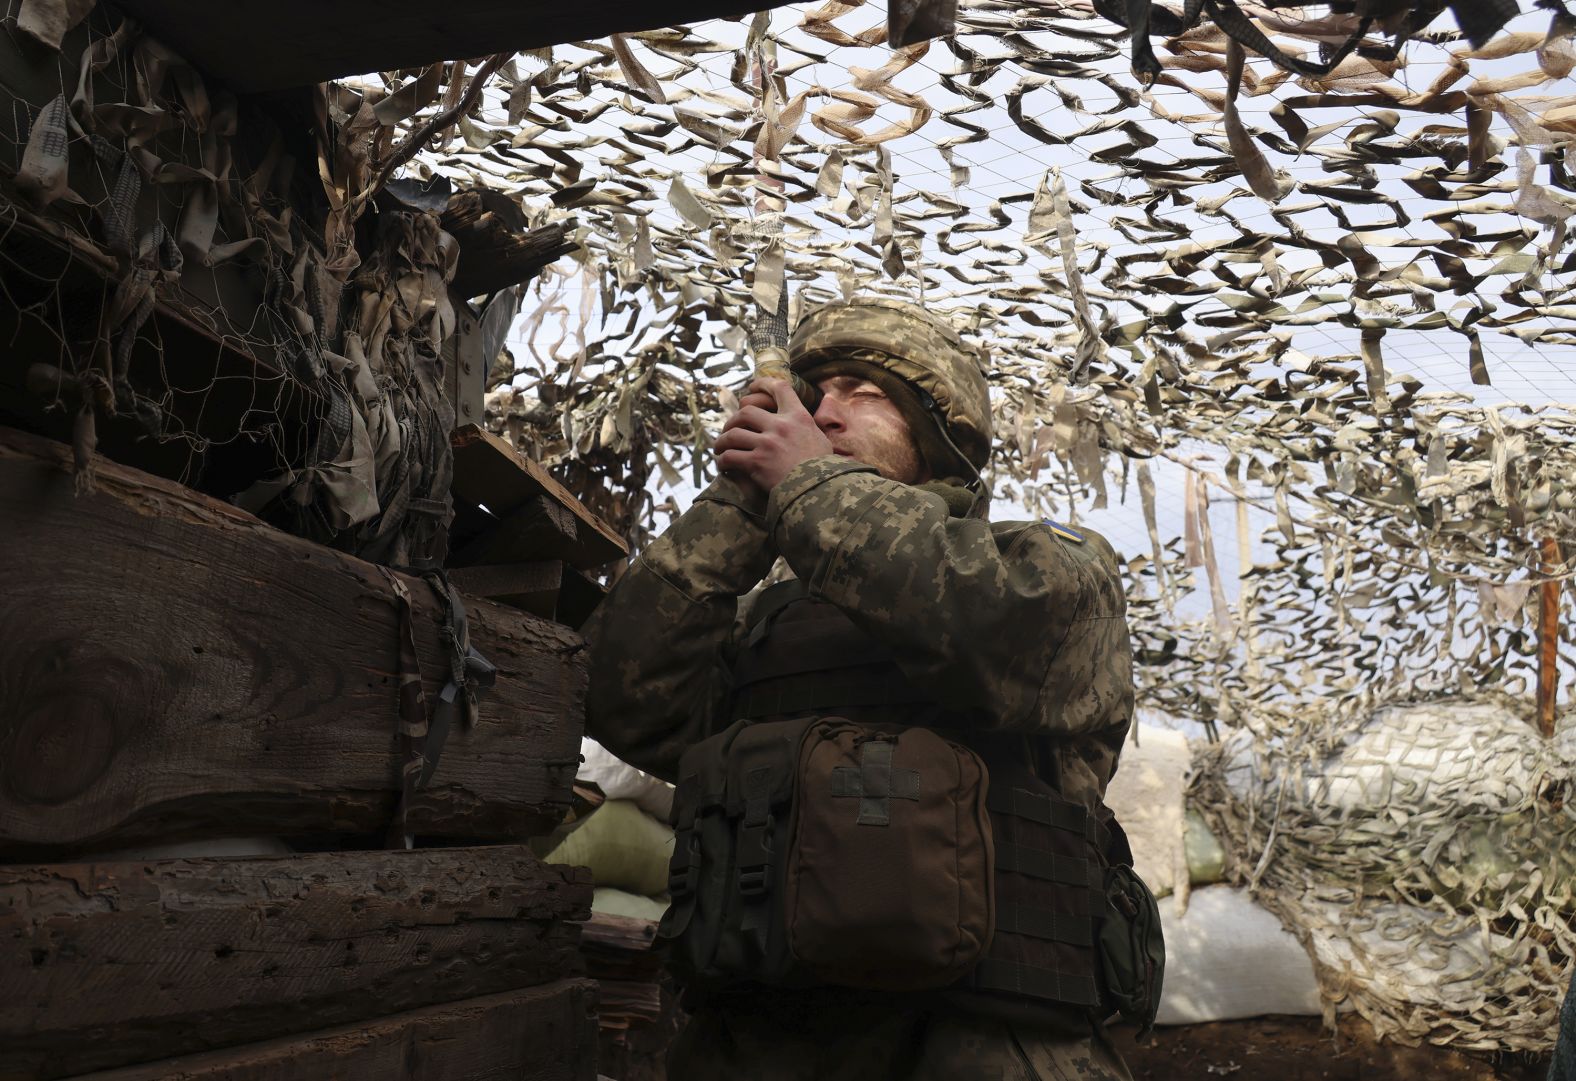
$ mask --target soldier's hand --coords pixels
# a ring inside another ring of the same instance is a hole
[[[762,379],[751,384],[738,412],[729,419],[714,446],[720,468],[725,472],[746,477],[760,489],[769,492],[797,465],[810,458],[833,454],[832,445],[786,380]],[[769,395],[771,407],[758,400],[764,395]]]
[[[734,402],[734,408],[724,426],[724,432],[731,426],[735,417],[746,408],[753,408],[772,413],[776,408],[776,401],[768,391],[757,387],[753,381],[742,397]],[[720,470],[742,488],[750,499],[758,498],[764,501],[766,494],[744,472],[725,469]]]
[[[760,382],[751,383],[745,394],[739,401],[739,409],[735,414],[747,407],[753,407],[768,412],[776,412],[776,400],[769,391],[760,388]]]

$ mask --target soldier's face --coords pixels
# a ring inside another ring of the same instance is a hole
[[[823,397],[814,416],[815,422],[831,443],[835,453],[871,465],[887,478],[910,484],[926,482],[931,477],[919,453],[907,421],[897,406],[876,383],[850,375],[837,375],[817,382]]]

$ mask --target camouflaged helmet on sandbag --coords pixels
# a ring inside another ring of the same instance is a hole
[[[866,298],[847,303],[832,303],[810,311],[797,325],[788,348],[792,371],[812,382],[838,371],[868,367],[901,380],[916,391],[921,415],[909,417],[911,432],[935,475],[977,478],[991,454],[992,424],[986,381],[975,354],[950,325],[916,305],[886,298]],[[900,409],[908,405],[905,394],[898,398]]]

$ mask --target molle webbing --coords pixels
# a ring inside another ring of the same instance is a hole
[[[1078,1006],[1097,1007],[1100,1000],[1098,986],[1092,975],[1081,975],[1063,968],[1002,961],[987,957],[978,964],[967,981],[968,985],[978,990],[1020,995]]]
[[[987,802],[994,823],[998,902],[995,940],[989,953],[965,980],[965,985],[980,991],[1050,1000],[1081,1007],[1099,1006],[1100,994],[1095,975],[1096,917],[1103,912],[1103,869],[1097,855],[1099,830],[1093,815],[1082,805],[1058,798],[1042,781],[1006,755],[1007,747],[997,746],[987,760],[995,759],[1000,781],[993,784]]]
[[[1078,946],[1091,947],[1094,941],[1093,915],[1074,915],[1016,903],[1006,902],[998,905],[996,913],[996,932],[1021,935]]]
[[[1088,841],[1095,842],[1097,830],[1095,819],[1083,805],[1049,795],[1013,787],[992,788],[988,798],[988,806],[991,811],[1072,832],[1082,833]]]

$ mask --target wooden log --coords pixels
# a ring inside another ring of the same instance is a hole
[[[783,4],[787,0],[683,0],[677,3],[653,3],[648,0],[606,0],[593,4],[550,3],[545,0],[456,0],[439,6],[415,0],[369,0],[324,4],[317,0],[236,0],[218,5],[209,0],[119,0],[119,5],[184,58],[241,91],[258,91],[303,85],[341,76],[419,66],[434,62],[606,37],[613,33],[646,30],[722,16],[736,16]]]
[[[537,987],[406,1012],[367,1023],[84,1076],[79,1081],[394,1081],[592,1081],[595,1077],[595,988],[588,980],[572,979]]]
[[[499,437],[472,424],[456,428],[451,439],[454,450],[454,476],[452,487],[455,500],[483,506],[501,519],[539,495],[567,509],[576,519],[577,549],[560,557],[577,567],[596,567],[628,555],[627,545],[610,527],[590,511],[539,464],[523,456]],[[511,561],[532,558],[531,552],[512,555]]]
[[[590,871],[541,863],[525,845],[304,855],[240,860],[221,858],[0,867],[0,967],[7,992],[0,999],[0,1079],[51,1078],[362,1020],[388,1013],[546,983],[583,972],[578,923],[590,914]]]
[[[251,516],[175,484],[99,460],[94,494],[74,496],[70,447],[0,428],[0,554],[8,581],[0,602],[0,855],[53,857],[125,841],[266,833],[290,836],[382,831],[395,815],[401,764],[397,742],[400,612],[386,572],[373,565],[275,530]],[[567,808],[579,752],[586,673],[582,642],[572,630],[477,599],[468,603],[472,642],[499,670],[474,725],[454,725],[431,782],[410,808],[409,823],[418,835],[514,840],[552,827]],[[450,653],[441,638],[447,610],[427,583],[405,577],[424,686],[431,702],[448,678]]]

